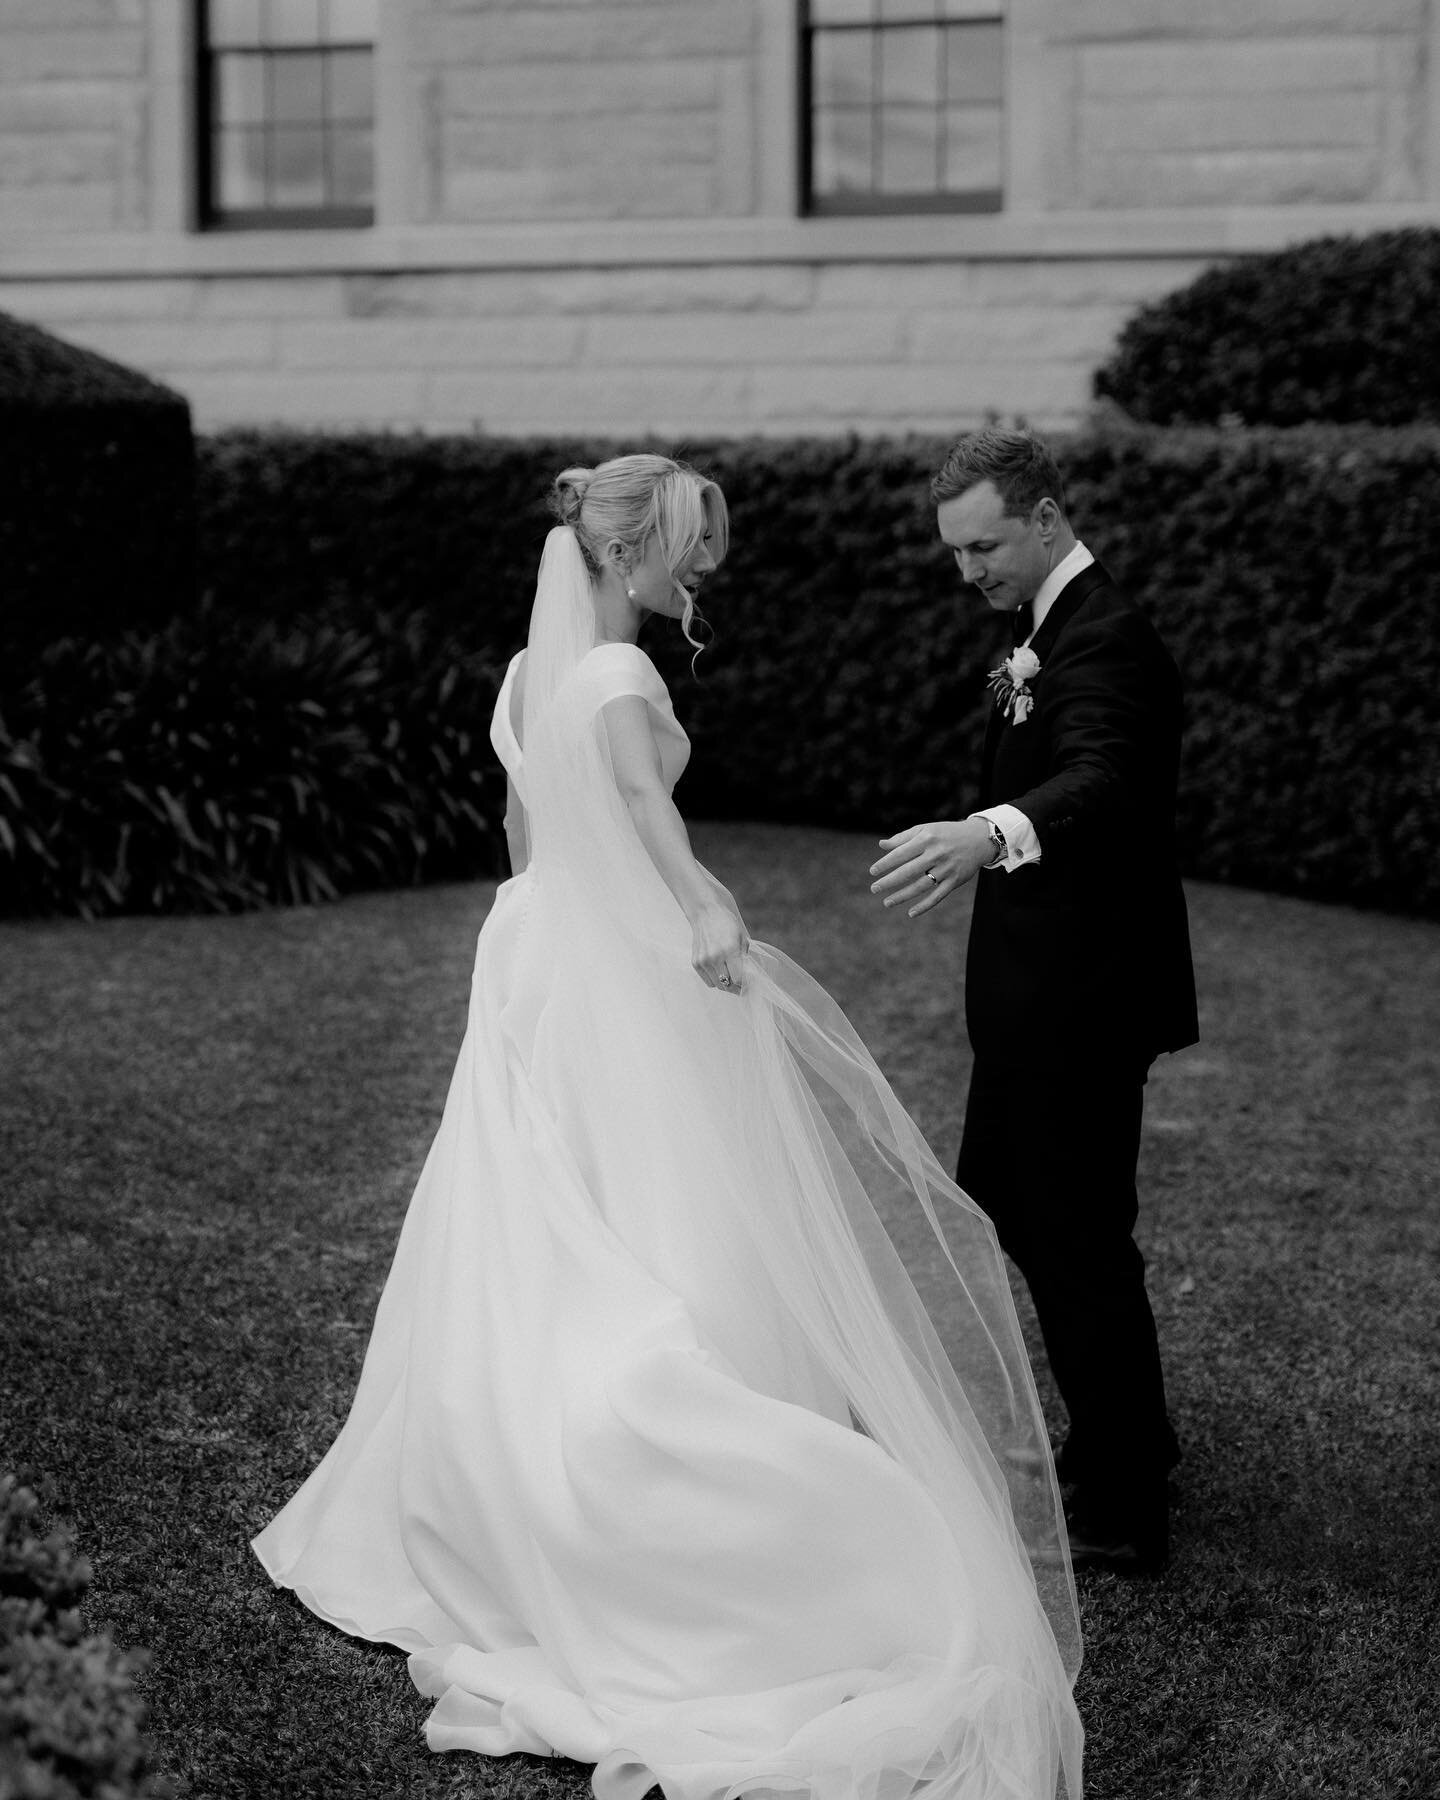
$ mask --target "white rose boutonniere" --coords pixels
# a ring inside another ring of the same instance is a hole
[[[1017,725],[1025,722],[1034,705],[1034,696],[1029,684],[1041,671],[1040,658],[1027,646],[1020,646],[998,667],[989,672],[990,690],[1005,716],[1012,717]]]

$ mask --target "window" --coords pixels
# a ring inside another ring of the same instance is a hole
[[[807,212],[818,214],[998,210],[1002,202],[1002,129],[1003,27],[999,0],[809,0],[802,13],[802,191]]]
[[[213,228],[361,226],[374,223],[374,50],[379,0],[199,0],[200,193],[202,223]]]

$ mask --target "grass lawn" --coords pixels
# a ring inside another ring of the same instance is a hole
[[[246,1542],[310,1470],[343,1418],[400,1219],[438,1117],[463,1025],[473,945],[491,890],[482,886],[371,896],[324,908],[205,920],[0,925],[0,1466],[26,1463],[54,1477],[96,1571],[89,1622],[155,1654],[145,1685],[163,1761],[188,1796],[235,1799],[584,1794],[587,1771],[560,1761],[429,1756],[418,1733],[426,1709],[397,1653],[348,1641],[271,1587]],[[1142,1167],[1142,1227],[1174,1412],[1184,1441],[1172,1571],[1156,1583],[1083,1580],[1088,1792],[1099,1800],[1236,1800],[1276,1796],[1431,1800],[1440,1790],[1440,1472],[1436,1454],[1440,1124],[1440,926],[1199,885],[1191,893],[1205,1041],[1153,1073]],[[869,839],[801,829],[706,825],[695,832],[700,854],[739,894],[754,932],[794,953],[839,997],[946,1161],[954,1156],[968,1055],[959,1018],[962,904],[915,924],[882,912],[865,891]]]

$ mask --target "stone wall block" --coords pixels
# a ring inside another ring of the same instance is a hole
[[[139,25],[145,21],[148,0],[4,0],[4,22],[7,30],[60,30],[89,27],[99,29]]]
[[[54,78],[67,82],[100,77],[143,77],[146,69],[146,36],[138,29],[13,30],[6,28],[1,66],[5,83]]]
[[[190,399],[197,429],[214,430],[236,425],[310,427],[342,429],[402,429],[420,427],[426,418],[421,375],[412,372],[284,373],[247,371],[224,374],[210,372],[172,381]]]
[[[340,319],[347,316],[347,278],[339,275],[307,274],[295,276],[254,276],[200,281],[195,284],[193,307],[195,316],[205,320],[239,318],[279,321],[300,318]]]
[[[1061,308],[1053,305],[1033,304],[1000,309],[957,309],[947,313],[922,312],[909,318],[908,361],[933,365],[953,359],[964,362],[995,355],[1009,361],[1030,353],[1048,361],[1098,363],[1108,353],[1117,331],[1131,310],[1126,306]]]
[[[148,222],[151,204],[150,127],[150,101],[144,90],[136,90],[119,110],[116,126],[115,164],[114,171],[116,224],[123,229],[143,230]]]
[[[115,156],[115,143],[113,133],[72,132],[61,135],[6,132],[0,135],[0,186],[69,183],[96,183],[108,187]]]
[[[707,216],[715,210],[714,118],[678,113],[641,113],[610,118],[469,121],[444,130],[444,214],[449,218],[502,219]]]
[[[21,84],[10,82],[0,50],[0,133],[33,133],[53,141],[71,133],[92,134],[112,123],[116,89],[114,83],[38,81]]]
[[[823,309],[851,307],[874,309],[878,290],[882,290],[897,312],[912,308],[938,307],[964,303],[973,295],[976,276],[982,264],[957,260],[952,262],[900,264],[878,269],[872,264],[845,262],[816,265],[813,275],[816,306]]]
[[[114,198],[109,184],[38,182],[11,186],[0,182],[0,230],[19,229],[50,232],[107,231],[113,224]]]
[[[60,280],[24,280],[0,284],[0,309],[68,336],[84,322],[133,319],[149,322],[190,318],[197,303],[197,283],[184,278],[87,280],[79,283]]]
[[[1241,154],[1250,150],[1372,148],[1381,136],[1380,99],[1373,87],[1344,92],[1308,93],[1282,89],[1235,98],[1224,93],[1171,100],[1158,99],[1113,100],[1083,107],[1081,129],[1083,155],[1125,153],[1162,156],[1172,152],[1202,151]]]
[[[599,62],[578,77],[573,64],[462,66],[444,70],[440,100],[447,117],[505,118],[542,116],[575,119],[597,115],[624,115],[640,108],[649,111],[686,111],[712,107],[717,103],[718,79],[716,64],[709,61],[654,59],[640,65]]]
[[[756,386],[758,419],[808,418],[820,429],[873,429],[875,420],[922,420],[947,429],[978,421],[989,409],[1000,413],[1073,417],[1089,400],[1089,369],[1083,364],[987,357],[981,362],[951,360],[896,369],[856,365],[779,369]]]
[[[1437,92],[1432,82],[1428,92],[1425,84],[1430,60],[1416,57],[1413,47],[1398,37],[1382,46],[1379,112],[1381,174],[1376,197],[1386,201],[1414,201],[1426,197],[1426,162],[1425,135],[1430,99]]]
[[[280,364],[298,369],[390,368],[400,370],[460,370],[527,365],[545,367],[572,362],[580,346],[582,325],[576,320],[539,317],[431,320],[419,325],[403,320],[293,321],[277,325]]]
[[[1095,206],[1186,206],[1344,204],[1374,200],[1379,183],[1378,154],[1375,150],[1336,151],[1299,150],[1281,153],[1241,152],[1197,153],[1183,156],[1117,155],[1089,157],[1085,169],[1087,197]]]
[[[183,385],[179,378],[184,371],[243,370],[267,370],[275,367],[277,327],[268,321],[197,322],[180,319],[164,322],[92,319],[74,322],[66,333],[75,342],[164,380]]]
[[[1089,46],[1079,54],[1083,94],[1087,100],[1146,97],[1179,102],[1188,96],[1240,95],[1347,90],[1374,85],[1380,76],[1383,40],[1374,36],[1330,36],[1305,39],[1283,38],[1187,42],[1161,41]]]
[[[666,5],[616,5],[595,3],[568,12],[487,10],[461,17],[417,16],[411,29],[410,54],[415,64],[482,67],[508,63],[563,64],[641,63],[653,59],[684,59],[747,54],[754,36],[753,9],[743,0],[676,0]]]
[[[561,382],[541,371],[504,371],[426,377],[426,417],[465,421],[469,427],[494,432],[544,431],[641,435],[652,432],[694,436],[697,420],[705,420],[704,430],[739,429],[753,414],[756,381],[748,370],[703,366],[690,369],[604,371],[583,367],[566,371]]]
[[[593,319],[586,329],[583,358],[587,364],[644,365],[746,362],[760,364],[835,364],[855,359],[871,362],[895,362],[903,355],[903,319],[893,310],[865,314],[857,311],[828,314],[695,313],[634,318],[617,316]]]
[[[1056,11],[1056,34],[1073,41],[1122,40],[1168,37],[1191,39],[1277,36],[1329,32],[1368,34],[1377,32],[1418,31],[1424,28],[1429,0],[1262,0],[1143,0],[1066,0]]]
[[[1009,309],[1017,305],[1047,306],[1061,313],[1073,307],[1112,304],[1130,308],[1184,283],[1206,266],[1205,259],[1080,259],[1055,263],[1034,259],[1017,259],[976,265],[973,271],[973,289],[976,302],[990,308]]]

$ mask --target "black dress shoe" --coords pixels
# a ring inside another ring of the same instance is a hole
[[[1153,1577],[1162,1573],[1168,1560],[1168,1548],[1165,1533],[1107,1533],[1071,1525],[1068,1536],[1072,1567],[1077,1571],[1109,1572],[1124,1577]]]

